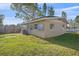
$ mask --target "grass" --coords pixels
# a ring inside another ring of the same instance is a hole
[[[1,34],[0,37],[0,55],[3,56],[27,56],[25,55],[31,56],[29,55],[33,56],[40,55],[45,56],[43,55],[48,56],[50,55],[51,57],[52,55],[57,56],[79,56],[79,34],[77,33],[67,33],[62,35],[57,37],[44,39],[40,38],[30,35],[15,34]]]

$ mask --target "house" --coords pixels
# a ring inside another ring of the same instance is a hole
[[[4,29],[3,22],[4,16],[2,15],[0,15],[0,33],[4,33]]]
[[[24,24],[23,23],[24,30],[25,30],[30,34],[43,38],[45,38],[57,36],[65,33],[66,31],[67,23],[66,19],[62,17],[52,16],[46,16],[44,17],[33,19],[30,21]],[[22,29],[23,29],[23,28],[22,27]]]
[[[5,25],[4,28],[4,32],[7,33],[20,33],[21,29],[19,26],[15,25]]]

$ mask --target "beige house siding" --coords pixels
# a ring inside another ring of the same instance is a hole
[[[65,33],[66,29],[66,24],[64,22],[57,20],[46,20],[45,23],[45,36],[46,38],[49,37],[57,36]],[[50,29],[50,24],[54,24],[54,25],[53,29]],[[64,24],[65,27],[63,27]]]
[[[30,24],[30,28],[32,28],[30,35],[31,34],[32,34],[36,36],[43,37],[41,38],[45,37],[45,29],[43,27],[43,30],[41,30],[35,29],[35,24],[43,24],[45,26],[43,21],[38,21],[40,22],[35,22]]]
[[[60,35],[65,33],[66,31],[66,23],[63,22],[58,20],[51,20],[45,19],[47,20],[43,20],[35,22],[30,23],[29,25],[31,29],[30,32],[30,34],[32,34],[39,37],[46,38]],[[43,30],[41,30],[35,29],[35,24],[43,24],[44,26]],[[50,29],[50,24],[53,24],[54,25],[53,29]],[[64,28],[63,26],[64,24]]]

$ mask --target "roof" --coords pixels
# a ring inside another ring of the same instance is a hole
[[[46,18],[53,17],[59,17],[57,16],[42,16],[42,17],[31,19],[33,20],[42,19],[40,18],[45,18],[48,17]]]
[[[28,22],[26,23],[30,23],[39,21],[44,20],[49,18],[53,20],[58,20],[62,21],[66,23],[68,23],[66,19],[62,17],[54,16],[42,16],[44,17],[36,18],[35,18],[31,20]],[[24,22],[23,24],[25,24]]]

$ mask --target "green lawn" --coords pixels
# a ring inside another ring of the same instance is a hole
[[[79,34],[77,33],[67,33],[63,35],[57,37],[44,39],[40,38],[30,35],[15,34],[1,34],[0,37],[0,55],[7,55],[14,56],[18,56],[33,55],[31,56],[38,55],[51,55],[49,56],[54,55],[58,56],[59,54],[59,56],[63,55],[67,56],[66,55],[70,56],[68,55],[73,55],[71,56],[76,55],[74,56],[78,55],[79,57]]]

